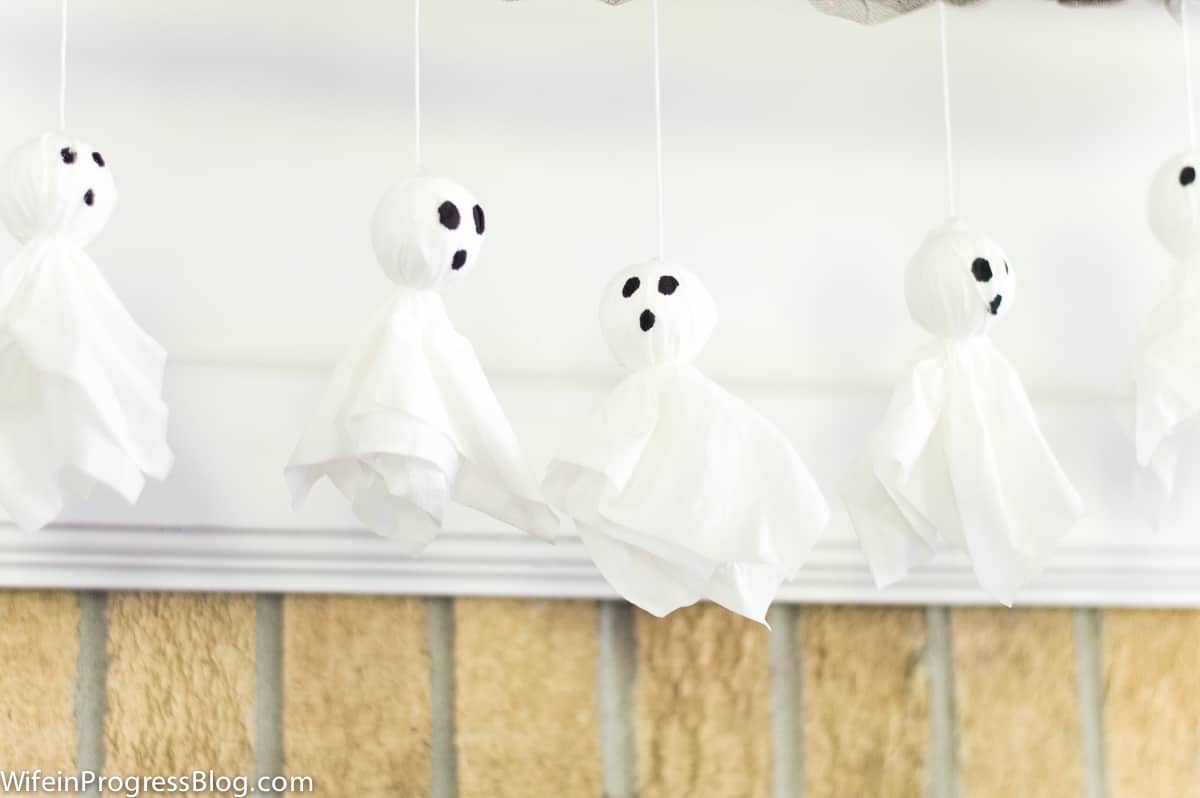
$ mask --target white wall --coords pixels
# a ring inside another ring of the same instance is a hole
[[[410,5],[406,2],[252,0],[73,0],[69,128],[110,156],[123,204],[92,252],[137,317],[182,361],[330,363],[386,285],[371,256],[366,230],[375,201],[389,183],[411,171]],[[926,9],[872,30],[821,15],[802,0],[662,0],[668,255],[700,272],[717,298],[724,319],[703,359],[714,376],[750,381],[889,384],[922,340],[903,307],[900,277],[908,255],[946,211],[935,12]],[[1118,393],[1139,325],[1170,265],[1145,227],[1145,188],[1159,161],[1186,141],[1178,27],[1158,3],[1136,0],[1094,9],[1064,8],[1043,0],[997,0],[949,14],[960,213],[1004,244],[1020,280],[1020,297],[996,336],[1037,391]],[[491,235],[480,269],[452,298],[452,314],[493,372],[615,373],[594,321],[599,292],[611,270],[654,253],[654,216],[648,2],[611,7],[595,0],[426,0],[424,31],[427,165],[471,185],[488,208]],[[46,0],[6,0],[0,15],[0,153],[55,124],[58,4]],[[5,236],[0,260],[14,250]]]
[[[378,195],[412,168],[410,4],[375,0],[72,0],[70,129],[104,151],[117,177],[123,204],[92,252],[132,311],[174,356],[167,389],[177,470],[130,509],[105,492],[65,514],[72,527],[25,537],[0,528],[0,585],[606,594],[576,543],[549,550],[469,513],[451,516],[452,533],[418,561],[401,558],[362,532],[332,490],[319,491],[300,513],[290,508],[280,471],[337,353],[388,287],[370,252],[367,228]],[[907,317],[901,290],[904,263],[946,209],[936,13],[927,9],[871,30],[819,14],[804,0],[662,0],[668,255],[704,275],[724,317],[702,363],[777,422],[791,436],[831,499],[899,374],[924,339]],[[1171,265],[1145,226],[1146,186],[1160,161],[1186,141],[1179,31],[1159,3],[1144,0],[1081,10],[1039,0],[995,0],[949,13],[960,212],[1004,244],[1021,286],[1012,313],[995,334],[1032,387],[1046,431],[1092,510],[1027,598],[1050,603],[1200,604],[1200,493],[1155,534],[1134,497],[1124,378],[1140,325]],[[473,340],[535,462],[541,462],[616,373],[595,321],[599,293],[612,271],[655,253],[655,218],[649,3],[641,0],[614,8],[594,0],[424,0],[425,163],[472,186],[488,209],[489,241],[480,266],[450,299],[455,321]],[[0,15],[0,154],[56,124],[58,15],[52,0],[6,0]],[[828,537],[787,597],[820,600],[974,601],[982,598],[962,557],[940,560],[897,591],[875,592],[840,510]],[[16,248],[0,235],[0,264]],[[477,531],[499,534],[481,549]]]

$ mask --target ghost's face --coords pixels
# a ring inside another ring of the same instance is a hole
[[[905,281],[905,292],[911,314],[919,324],[935,335],[953,338],[962,338],[985,331],[991,321],[1005,314],[1012,304],[1016,281],[1004,252],[986,236],[971,231],[955,219],[931,232],[908,265]]]
[[[81,141],[56,134],[45,134],[17,149],[10,157],[0,173],[0,217],[11,234],[23,243],[39,236],[64,238],[82,246],[93,239],[104,226],[116,205],[117,195],[109,164],[102,152]]]
[[[1166,249],[1178,258],[1200,253],[1200,184],[1197,179],[1200,168],[1200,152],[1189,152],[1175,156],[1167,161],[1157,172],[1151,185],[1149,221],[1154,234]]]
[[[618,361],[631,370],[669,363],[694,361],[706,343],[716,323],[715,304],[711,296],[693,273],[678,266],[654,261],[623,269],[613,277],[605,291],[600,310],[602,328],[607,342]]]
[[[486,221],[483,208],[466,188],[446,178],[422,177],[405,180],[386,193],[378,206],[373,220],[372,239],[377,256],[384,270],[395,283],[417,289],[435,289],[450,275],[463,274],[474,266],[485,236]]]

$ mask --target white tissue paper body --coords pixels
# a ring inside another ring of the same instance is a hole
[[[965,550],[983,589],[1003,604],[1011,605],[1020,587],[1040,572],[1055,546],[1082,515],[1082,503],[1043,436],[1018,373],[987,337],[988,328],[1012,306],[1016,279],[1003,252],[995,243],[953,219],[931,233],[906,268],[905,293],[913,320],[939,339],[930,353],[919,361],[895,390],[889,408],[845,486],[843,499],[879,587],[897,582],[942,548]]]
[[[1174,494],[1180,461],[1193,461],[1200,452],[1200,333],[1200,186],[1196,182],[1200,161],[1200,151],[1176,155],[1160,168],[1151,185],[1149,222],[1156,237],[1176,261],[1172,283],[1164,299],[1151,315],[1143,332],[1134,371],[1135,397],[1135,431],[1137,459],[1147,476],[1155,511],[1164,509]]]
[[[161,397],[166,353],[130,316],[83,248],[101,231],[116,205],[117,195],[110,167],[102,153],[83,142],[59,134],[45,134],[15,150],[0,172],[0,220],[22,246],[13,260],[0,268],[0,508],[25,530],[35,530],[55,520],[69,499],[86,497],[97,483],[106,485],[131,504],[138,499],[147,478],[163,479],[174,461],[166,440],[167,408]]]
[[[590,556],[615,590],[636,605],[660,617],[705,598],[761,623],[782,582],[794,576],[829,520],[829,510],[811,475],[784,435],[751,408],[702,374],[693,364],[716,324],[715,302],[694,274],[682,268],[655,261],[623,270],[611,281],[601,304],[601,323],[607,342],[620,363],[631,371],[566,442],[549,467],[542,489],[553,505],[572,519]]]
[[[558,516],[538,498],[537,486],[524,461],[516,435],[491,388],[471,344],[451,325],[439,289],[449,280],[458,279],[473,268],[486,234],[483,208],[465,188],[446,178],[423,177],[403,181],[386,194],[374,214],[372,241],[382,268],[398,287],[352,343],[335,369],[320,405],[284,471],[297,504],[325,476],[347,497],[357,518],[372,531],[398,541],[406,553],[416,553],[438,534],[449,501],[470,507],[539,537],[552,539],[559,525]]]

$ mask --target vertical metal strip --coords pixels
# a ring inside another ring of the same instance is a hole
[[[432,719],[431,724],[431,798],[458,798],[457,768],[455,674],[455,631],[453,598],[426,598]]]
[[[637,789],[637,773],[634,710],[634,685],[637,667],[636,641],[631,605],[618,601],[604,601],[599,603],[599,656],[597,680],[604,798],[635,798]]]

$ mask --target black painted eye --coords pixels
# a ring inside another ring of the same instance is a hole
[[[74,163],[78,154],[69,147],[65,147],[60,150],[60,155],[63,163],[69,165]]]
[[[667,295],[672,295],[679,286],[679,282],[675,277],[668,275],[664,275],[659,277],[658,286],[658,290],[660,294]]]
[[[472,211],[474,220],[476,233],[482,235],[485,231],[485,216],[481,205],[475,204]]]
[[[465,265],[467,258],[467,252],[464,250],[459,250],[454,253],[451,266],[452,270],[459,270]]]
[[[88,189],[84,195],[84,203],[88,206],[94,206],[95,196],[94,192],[92,189]]]
[[[988,307],[991,315],[997,315],[1002,302],[1002,296],[998,295],[993,298]]]
[[[639,322],[640,326],[643,331],[648,331],[655,325],[655,315],[648,309],[642,312],[639,318]]]
[[[1196,175],[1195,169],[1191,166],[1185,166],[1181,171],[1179,175],[1179,181],[1182,186],[1187,186],[1194,182]]]
[[[640,279],[635,276],[627,279],[624,284],[622,290],[622,295],[625,299],[630,297],[640,288]]]
[[[438,207],[439,220],[442,225],[448,229],[454,230],[459,227],[461,220],[461,216],[458,208],[452,201],[445,201]]]
[[[971,270],[974,277],[978,282],[986,282],[990,281],[993,275],[989,261],[983,258],[976,258],[972,264]]]
[[[1005,269],[1005,273],[1008,274],[1010,273],[1009,266],[1006,260],[1004,262]]]
[[[93,152],[91,157],[96,165],[102,168],[106,166],[105,160],[101,153],[97,152]]]

